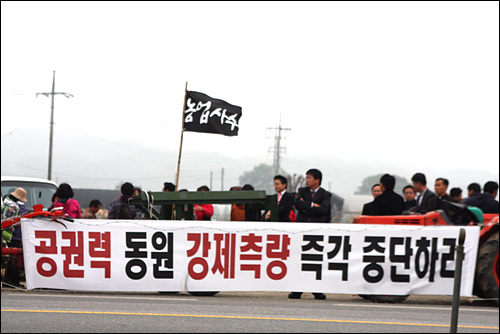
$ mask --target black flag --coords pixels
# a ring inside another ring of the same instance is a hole
[[[222,100],[212,98],[205,94],[192,91],[187,91],[186,102],[184,117],[184,131],[211,133],[222,134],[228,136],[237,136],[239,128],[239,120],[242,115],[242,108],[237,106],[232,105]]]

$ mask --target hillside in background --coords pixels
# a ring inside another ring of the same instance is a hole
[[[116,190],[121,183],[128,181],[146,190],[161,191],[164,182],[175,182],[178,154],[178,142],[165,144],[165,148],[159,149],[147,147],[137,141],[110,142],[65,131],[58,131],[54,136],[53,180],[59,184],[67,181],[74,188]],[[498,181],[498,175],[479,168],[475,170],[457,168],[450,170],[439,169],[439,163],[434,167],[423,170],[413,170],[406,159],[398,166],[385,166],[381,163],[352,161],[344,161],[335,155],[335,149],[330,149],[328,155],[320,156],[290,156],[283,154],[281,167],[288,174],[304,175],[308,168],[319,168],[323,173],[323,187],[341,196],[353,195],[367,176],[383,173],[395,174],[410,180],[415,171],[426,173],[431,190],[436,177],[444,177],[450,179],[450,187],[461,187],[464,191],[469,183],[476,182],[483,184],[490,180]],[[268,147],[263,147],[263,155],[240,158],[231,157],[231,153],[221,148],[220,153],[208,153],[200,146],[195,148],[184,148],[182,155],[179,187],[193,191],[202,185],[212,185],[212,190],[229,190],[230,186],[239,185],[239,176],[262,163],[272,165],[272,154],[266,154]],[[1,165],[1,175],[13,175],[46,178],[48,161],[48,130],[40,129],[23,129],[11,134],[2,134]],[[41,142],[35,143],[24,138],[39,138]],[[221,180],[222,170],[225,175]]]

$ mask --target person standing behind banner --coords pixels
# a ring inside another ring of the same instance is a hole
[[[331,193],[320,187],[322,179],[322,173],[317,169],[311,169],[306,172],[306,187],[299,188],[294,204],[298,212],[296,222],[317,222],[328,223],[330,222],[331,202]]]
[[[134,191],[132,195],[132,197],[137,196],[141,196],[142,190],[142,188],[140,187],[134,187]]]
[[[173,183],[169,182],[165,182],[163,183],[162,192],[175,192],[175,186]],[[164,206],[156,204],[154,206],[153,204],[154,211],[155,210],[160,213],[161,217],[162,216],[166,213],[163,212],[164,208]],[[140,219],[144,219],[146,217],[145,216],[142,212],[138,211],[138,215]]]
[[[331,193],[320,187],[322,179],[322,173],[317,169],[309,169],[306,173],[306,187],[299,188],[299,190],[295,199],[295,206],[298,212],[296,222],[313,222],[328,223],[330,222],[331,202]],[[291,292],[288,296],[289,299],[300,299],[303,292]],[[326,299],[326,294],[314,292],[313,294],[315,299],[320,300]]]
[[[232,204],[230,214],[230,220],[233,221],[245,221],[245,204]],[[234,186],[230,188],[230,191],[241,191],[243,187],[239,186]]]
[[[81,217],[83,219],[97,219],[96,214],[100,209],[102,207],[102,203],[97,199],[93,199],[89,204],[89,208],[86,209],[83,213]]]
[[[290,212],[293,211],[293,208],[295,196],[287,191],[287,178],[281,175],[276,175],[274,178],[274,188],[277,193],[278,201],[278,222],[291,222],[290,216]],[[271,212],[267,211],[265,215],[265,219],[266,221],[270,220]]]
[[[450,220],[453,224],[458,225],[460,224],[462,214],[460,209],[453,205],[448,202],[456,202],[453,198],[447,194],[447,190],[449,183],[448,179],[442,178],[437,178],[435,181],[435,186],[434,188],[436,196],[429,199],[428,204],[428,211],[443,210],[446,215]]]
[[[110,207],[108,215],[108,219],[137,219],[137,210],[134,205],[128,204],[128,200],[132,195],[134,191],[134,187],[130,182],[125,182],[121,187],[121,197],[112,201]]]
[[[164,186],[163,187],[162,192],[175,192],[175,185],[173,183],[169,182],[164,182]]]
[[[2,220],[21,216],[27,212],[25,204],[27,201],[27,191],[23,188],[19,187],[2,201]],[[19,256],[16,254],[8,257],[5,266],[5,271],[2,277],[2,281],[8,286],[23,287],[20,283]],[[2,249],[6,243],[9,247],[16,248],[22,248],[22,239],[21,226],[19,225],[12,227],[12,226],[2,231]],[[4,267],[4,263],[2,263],[2,267]]]
[[[420,194],[417,199],[417,206],[409,211],[424,214],[428,212],[427,204],[430,198],[435,197],[435,193],[428,189],[426,185],[426,178],[425,174],[421,173],[417,173],[412,176],[411,180],[413,184],[414,190]]]
[[[81,218],[81,208],[79,202],[73,198],[74,193],[70,185],[66,183],[62,183],[54,195],[55,196],[55,200],[53,204],[53,208],[63,207],[63,212],[69,216],[67,217],[77,218]]]
[[[199,205],[194,205],[193,208],[195,215],[197,220],[203,220],[210,221],[214,213],[214,209],[212,204],[203,204]],[[209,191],[209,190],[208,186],[204,185],[205,186],[201,186],[196,190],[199,191]]]
[[[373,216],[399,215],[403,213],[404,207],[404,201],[403,197],[398,194],[394,192],[395,182],[395,177],[388,174],[384,174],[380,180],[380,186],[383,193],[374,199],[374,207]]]
[[[457,203],[462,203],[462,189],[458,187],[455,187],[450,190],[450,197],[454,199]]]
[[[405,211],[408,212],[417,205],[416,198],[416,193],[413,186],[412,185],[408,185],[403,188],[403,195],[405,203]]]
[[[365,204],[364,204],[361,215],[372,215],[373,213],[373,207],[374,203],[373,201]],[[372,186],[371,191],[374,200],[378,195],[382,194],[382,191],[380,187],[380,184],[376,184]]]
[[[468,196],[464,201],[481,193],[481,186],[477,183],[474,182],[474,183],[469,184],[467,188],[468,194]]]
[[[261,221],[262,217],[261,211],[259,210],[252,210],[250,207],[250,210],[247,215],[246,210],[246,205],[244,205],[245,211],[245,221]],[[255,190],[253,186],[249,184],[244,184],[241,190],[244,191],[253,191]]]
[[[488,181],[483,188],[483,193],[472,193],[469,198],[465,199],[462,203],[468,206],[472,206],[480,208],[485,214],[494,213],[499,213],[500,209],[499,202],[495,199],[498,193],[499,186],[497,182],[492,181]]]
[[[3,220],[24,215],[27,211],[25,205],[27,201],[27,191],[23,188],[19,187],[4,199],[2,203],[1,219]],[[16,225],[18,226],[10,227],[2,231],[2,242],[4,241],[11,247],[22,248],[22,240],[21,225]]]

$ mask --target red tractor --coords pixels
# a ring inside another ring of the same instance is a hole
[[[478,225],[481,227],[473,293],[482,298],[495,299],[498,304],[499,292],[499,214],[483,214],[478,208],[461,206],[466,217],[471,219],[470,225]],[[384,224],[414,226],[423,225],[427,226],[446,225],[453,225],[446,215],[442,210],[438,210],[419,215],[377,216],[358,216],[354,218],[353,223],[360,224]],[[370,299],[375,302],[402,302],[409,296],[369,295],[361,296],[366,299]]]

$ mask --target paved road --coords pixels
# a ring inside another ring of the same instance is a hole
[[[435,296],[412,296],[403,304],[375,304],[357,296],[327,294],[327,300],[314,300],[311,294],[305,294],[301,300],[289,300],[284,292],[222,292],[213,297],[195,297],[186,293],[172,294],[144,293],[95,293],[48,290],[38,290],[27,292],[2,289],[1,298],[1,332],[157,332],[329,332],[370,332],[399,333],[403,332],[448,333],[451,315],[451,297]],[[458,333],[499,333],[499,308],[485,301],[470,303],[465,299],[461,299]]]

